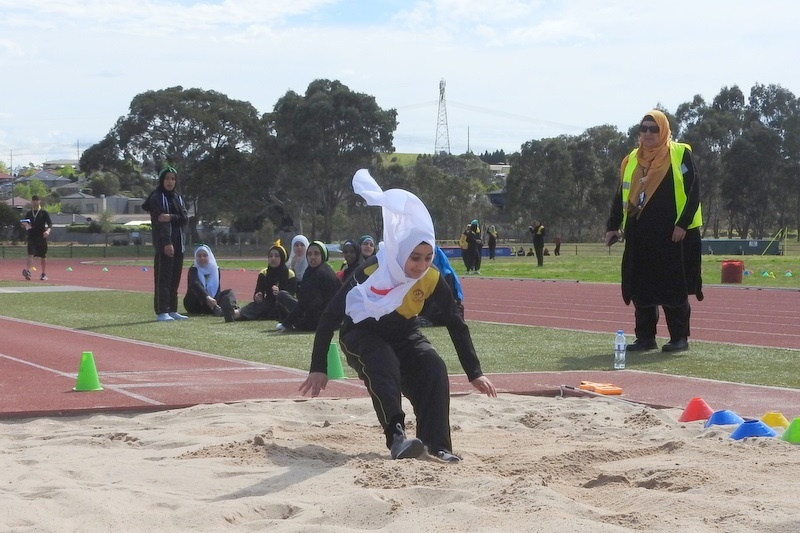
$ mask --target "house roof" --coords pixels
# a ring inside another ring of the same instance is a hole
[[[62,197],[62,200],[67,199],[96,199],[96,197],[82,192],[78,192],[68,195]]]
[[[61,184],[69,183],[72,181],[67,178],[62,177],[47,171],[41,170],[30,176],[23,177],[17,178],[16,182],[20,183],[25,182],[26,183],[35,180],[60,183]]]
[[[24,208],[30,207],[30,200],[20,197],[15,197],[2,201],[6,204],[10,206],[21,207],[26,207]]]

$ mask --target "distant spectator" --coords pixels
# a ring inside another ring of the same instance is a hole
[[[302,279],[307,264],[306,255],[306,250],[309,243],[308,239],[303,235],[296,235],[291,242],[291,247],[289,251],[289,257],[287,261],[287,265],[295,274],[299,284]]]
[[[46,268],[47,263],[46,259],[48,248],[48,239],[53,224],[47,211],[41,208],[41,201],[39,197],[34,195],[31,200],[32,208],[26,214],[22,222],[23,227],[27,230],[27,261],[26,268],[21,271],[26,280],[30,280],[35,256],[40,258],[41,270],[40,280],[47,281]]]
[[[557,234],[554,239],[554,245],[555,243],[554,251],[554,255],[556,256],[560,256],[560,252],[562,241],[561,235]]]
[[[462,260],[465,266],[467,275],[471,272],[473,263],[472,261],[472,257],[469,251],[468,235],[471,230],[471,225],[467,224],[459,239],[459,244],[461,251]]]
[[[347,279],[364,260],[359,247],[356,242],[347,239],[342,245],[342,253],[344,261],[337,275],[342,282],[346,281]]]
[[[539,267],[543,266],[543,258],[544,238],[546,233],[544,225],[539,220],[535,221],[533,226],[529,226],[529,231],[533,237],[533,246],[537,260],[537,266]]]
[[[471,221],[467,234],[468,252],[469,253],[473,274],[481,275],[480,270],[481,266],[483,242],[482,240],[479,220],[475,219]]]
[[[306,252],[308,265],[295,297],[286,291],[279,291],[277,298],[278,304],[283,310],[285,317],[277,326],[278,331],[290,331],[294,330],[309,331],[315,331],[323,312],[330,301],[342,285],[336,274],[327,262],[328,258],[328,252],[323,242],[313,241],[308,247]]]
[[[143,203],[142,208],[150,213],[153,245],[155,249],[154,266],[154,307],[157,321],[163,322],[188,319],[177,312],[179,287],[182,275],[183,261],[185,249],[185,227],[188,222],[188,215],[183,197],[178,191],[178,179],[176,169],[166,164],[158,174],[159,185]]]
[[[489,260],[494,260],[495,258],[497,242],[498,234],[495,225],[491,225],[487,232],[488,236],[487,238],[488,250],[488,254]]]
[[[194,256],[194,262],[188,271],[187,291],[183,301],[186,311],[191,314],[211,314],[220,317],[224,314],[220,303],[223,297],[236,299],[232,289],[221,290],[221,274],[214,255],[209,246],[202,244],[195,249]]]
[[[224,300],[221,304],[226,322],[237,320],[280,320],[283,316],[277,302],[277,296],[280,291],[285,291],[293,296],[297,291],[297,281],[294,271],[287,267],[287,252],[278,239],[269,250],[267,255],[268,266],[259,273],[252,301],[242,308],[237,308],[234,301],[229,303]]]
[[[375,240],[372,236],[368,235],[364,235],[359,238],[358,245],[360,249],[362,257],[365,260],[373,256],[377,253],[377,248]]]

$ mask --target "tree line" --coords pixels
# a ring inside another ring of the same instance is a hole
[[[619,163],[637,143],[637,124],[622,132],[609,125],[593,127],[581,134],[528,141],[506,158],[504,153],[419,155],[413,165],[401,165],[393,158],[397,111],[380,109],[373,96],[352,91],[340,82],[322,79],[311,82],[303,95],[288,90],[269,112],[261,114],[250,104],[214,91],[176,87],[142,93],[133,98],[127,115],[120,117],[105,137],[82,154],[80,168],[95,179],[118,183],[121,190],[152,187],[157,168],[167,162],[179,169],[181,189],[196,213],[192,223],[223,223],[240,232],[262,231],[268,237],[280,231],[299,231],[326,242],[367,233],[381,235],[380,212],[364,207],[352,192],[351,177],[357,168],[369,168],[383,188],[402,187],[418,194],[429,207],[440,239],[455,239],[472,218],[506,227],[506,236],[522,236],[532,219],[543,220],[552,234],[561,232],[568,241],[592,241],[600,237],[619,177]],[[760,238],[784,226],[796,227],[800,218],[800,116],[797,97],[781,86],[755,84],[748,99],[737,86],[723,88],[709,105],[699,95],[668,114],[674,138],[691,144],[701,179],[706,236],[744,236]],[[486,162],[502,158],[512,166],[507,177],[492,175]],[[505,190],[503,209],[490,205],[486,192]]]
[[[704,220],[703,237],[767,238],[782,228],[797,229],[800,216],[800,103],[791,92],[778,85],[754,84],[747,99],[738,86],[724,87],[709,104],[699,94],[673,111],[657,107],[668,116],[674,139],[691,145],[700,178]],[[638,143],[638,124],[634,124],[624,133],[611,126],[594,127],[577,136],[564,136],[527,142],[510,159],[512,166],[506,186],[507,207],[520,222],[537,217],[549,223],[550,228],[558,228],[572,240],[594,240],[603,232],[611,203],[618,187],[621,161]]]

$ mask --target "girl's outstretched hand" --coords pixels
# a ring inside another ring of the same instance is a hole
[[[304,397],[310,392],[312,397],[317,397],[320,393],[326,387],[328,380],[327,374],[320,372],[310,372],[308,376],[298,389]]]
[[[491,381],[485,376],[482,376],[470,381],[474,388],[490,397],[496,397],[497,393],[495,387]]]

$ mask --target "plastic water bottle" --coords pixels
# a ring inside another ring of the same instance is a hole
[[[627,344],[626,339],[622,330],[618,330],[614,342],[614,369],[617,370],[624,369],[626,360],[626,350]]]

